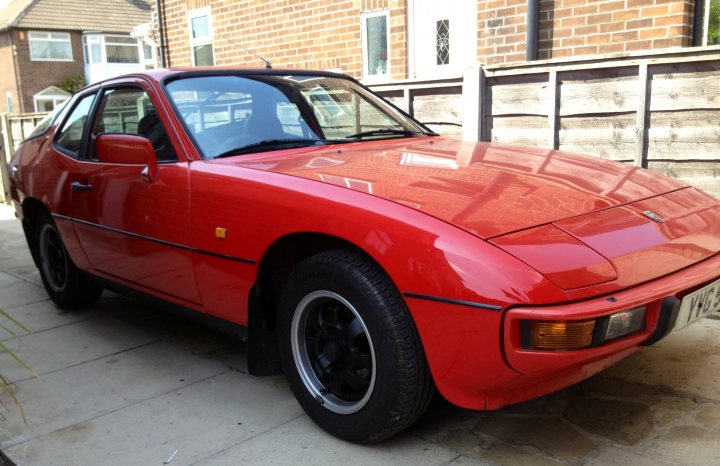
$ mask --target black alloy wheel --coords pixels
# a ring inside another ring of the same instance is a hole
[[[77,268],[68,254],[56,225],[47,213],[39,214],[35,224],[33,245],[38,262],[38,266],[43,284],[48,294],[58,307],[66,309],[73,309],[87,306],[96,302],[102,292],[102,288],[89,276]]]
[[[278,311],[278,335],[283,369],[294,394],[311,419],[331,434],[346,440],[359,443],[370,443],[383,440],[407,428],[424,413],[434,393],[434,386],[417,330],[403,299],[386,273],[373,261],[362,253],[350,250],[341,249],[319,253],[301,262],[291,273],[281,293]]]

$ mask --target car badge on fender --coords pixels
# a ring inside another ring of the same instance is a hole
[[[659,216],[653,212],[648,210],[642,212],[647,217],[656,222],[660,223],[664,223],[664,220]]]

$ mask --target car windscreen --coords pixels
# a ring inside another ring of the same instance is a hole
[[[426,129],[351,80],[338,77],[277,75],[212,75],[183,77],[167,83],[166,89],[177,113],[194,140],[202,156],[207,159],[246,153],[322,144],[351,142],[359,140],[404,137],[428,134]]]

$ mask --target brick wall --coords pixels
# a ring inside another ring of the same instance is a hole
[[[18,99],[14,64],[11,41],[9,31],[0,33],[0,113],[5,113],[9,111],[6,102],[6,93],[10,92],[12,97],[13,105],[15,111],[19,110],[19,106]]]
[[[527,0],[479,0],[478,5],[478,62],[486,64],[521,61],[525,59],[526,43],[527,38],[526,31]]]
[[[67,76],[78,75],[83,75],[84,69],[82,43],[82,34],[78,32],[70,32],[73,58],[73,62],[45,61],[31,61],[27,30],[13,30],[15,47],[16,47],[19,69],[19,77],[21,82],[22,102],[22,108],[16,108],[16,111],[27,112],[34,112],[33,96],[48,87],[55,84]]]
[[[693,0],[612,0],[608,1],[588,0],[541,0],[541,21],[539,58],[547,58],[659,49],[671,47],[690,46],[692,37]]]
[[[248,67],[263,67],[263,62],[241,48],[247,48],[271,61],[275,68],[326,69],[337,69],[356,77],[362,77],[361,46],[361,12],[390,9],[391,74],[395,78],[406,78],[406,16],[404,0],[280,0],[272,2],[257,0],[167,0],[164,5],[170,64],[174,66],[190,66],[192,62],[189,40],[188,10],[206,6],[211,8],[215,65],[234,65]]]
[[[690,46],[692,35],[693,0],[540,0],[539,59],[660,49],[671,47]],[[481,0],[478,4],[478,58],[480,62],[491,64],[525,60],[527,0]]]
[[[391,75],[397,79],[408,78],[407,53],[407,0],[280,0],[272,2],[260,0],[168,0],[164,2],[171,65],[176,66],[191,66],[187,10],[204,7],[211,7],[214,34],[213,41],[217,65],[263,66],[262,62],[240,48],[240,44],[266,57],[277,67],[324,69],[336,68],[356,77],[362,77],[361,12],[390,9]],[[539,59],[661,49],[671,47],[689,46],[691,41],[693,0],[540,0]],[[516,62],[525,60],[527,0],[477,0],[478,19],[477,59],[480,63],[489,64]]]

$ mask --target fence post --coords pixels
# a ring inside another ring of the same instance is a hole
[[[649,87],[648,74],[648,62],[641,62],[638,67],[638,105],[636,117],[636,142],[634,164],[639,167],[648,168],[647,149],[647,139],[646,135],[648,104],[647,96]]]
[[[547,96],[548,102],[548,147],[556,151],[559,147],[558,114],[558,83],[557,70],[552,68],[549,72],[548,81],[548,92]]]
[[[9,203],[11,202],[10,191],[10,182],[7,169],[7,165],[11,158],[13,153],[13,139],[10,129],[9,116],[7,113],[0,115],[0,129],[2,132],[2,160],[0,160],[0,183],[2,198],[2,202]]]
[[[483,132],[483,97],[485,85],[485,80],[484,71],[481,66],[472,66],[466,68],[463,76],[462,95],[463,106],[462,135],[463,140],[476,141],[482,140]]]

